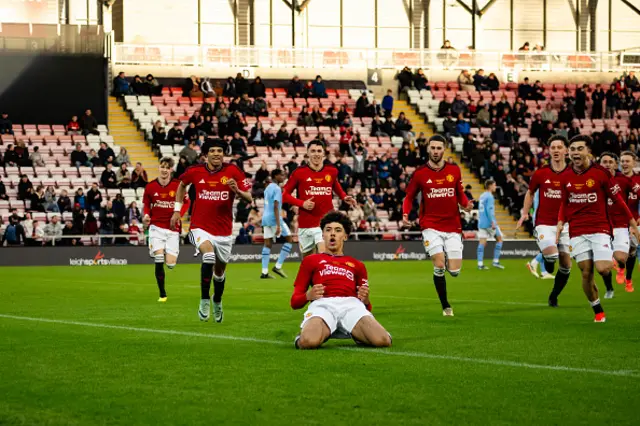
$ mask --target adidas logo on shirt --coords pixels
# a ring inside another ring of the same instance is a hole
[[[571,187],[571,183],[569,183],[568,182],[567,187]]]
[[[312,180],[309,176],[306,181],[308,182],[312,181]]]
[[[155,196],[159,196],[159,194],[157,192],[153,195]]]
[[[206,183],[204,179],[203,179],[198,183],[202,184]]]
[[[430,179],[425,183],[430,184],[432,183],[432,180]]]
[[[544,183],[549,184],[552,182],[550,180],[545,180],[547,181]]]

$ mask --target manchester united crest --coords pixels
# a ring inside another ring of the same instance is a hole
[[[424,243],[424,247],[429,247],[430,242],[427,240],[425,240]]]
[[[220,181],[222,184],[226,184],[228,180],[229,179],[225,176],[223,176]]]
[[[454,176],[450,174],[449,173],[446,177],[446,180],[451,183],[452,182],[455,180]]]
[[[346,265],[352,268],[355,267],[355,264],[351,262],[346,262]]]
[[[327,182],[331,182],[332,179],[330,175],[328,173],[326,176],[325,174],[325,179]]]
[[[170,197],[174,197],[176,193],[174,192],[176,191],[170,191],[169,194]]]
[[[595,181],[592,179],[588,179],[586,182],[587,187],[591,188],[595,185]]]

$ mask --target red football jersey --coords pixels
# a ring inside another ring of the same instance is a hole
[[[629,220],[625,213],[622,205],[618,203],[614,203],[610,197],[607,201],[608,205],[608,212],[611,222],[612,228],[628,228],[629,224]],[[613,179],[616,184],[620,187],[620,193],[623,199],[626,202],[631,191],[632,185],[632,180],[619,172],[617,172]]]
[[[310,287],[316,284],[324,284],[324,298],[337,297],[357,297],[358,288],[363,285],[368,285],[368,278],[365,264],[349,256],[335,256],[324,253],[310,255],[304,258],[300,266],[294,285],[294,292],[291,299],[291,305],[293,309],[302,309],[307,303],[306,293]],[[371,310],[371,305],[367,305],[367,309]]]
[[[172,179],[166,186],[162,186],[157,178],[146,185],[143,197],[143,214],[151,216],[151,224],[163,229],[170,230],[170,220],[174,210],[176,193],[180,182],[178,179]],[[185,193],[182,210],[182,215],[188,209],[189,201]],[[180,232],[179,223],[174,231]]]
[[[569,168],[567,167],[560,171],[556,171],[548,165],[546,165],[535,171],[531,178],[529,186],[529,191],[533,196],[539,189],[539,201],[536,213],[536,217],[535,226],[539,225],[556,226],[558,222],[558,214],[562,200],[562,181],[561,174]]]
[[[460,169],[457,165],[446,163],[441,169],[435,170],[428,164],[417,169],[412,176],[406,191],[406,196],[403,203],[403,214],[409,214],[413,206],[413,202],[418,192],[422,193],[421,205],[419,215],[419,221],[421,229],[433,229],[443,232],[458,233],[462,231],[459,208],[459,204],[465,207],[469,202],[463,189]]]
[[[627,224],[632,216],[621,195],[621,189],[611,176],[609,172],[598,164],[592,163],[587,169],[578,173],[570,166],[562,175],[562,185],[563,190],[561,207],[559,213],[559,220],[569,223],[569,231],[571,238],[587,234],[603,233],[611,235],[611,226],[607,206],[607,198],[612,198],[615,203],[619,203],[627,216]]]
[[[186,185],[195,185],[196,198],[193,205],[190,225],[191,229],[201,229],[214,236],[232,236],[233,214],[233,207],[235,196],[227,184],[228,179],[235,179],[239,190],[248,191],[251,186],[250,182],[239,168],[234,165],[223,163],[220,169],[216,171],[210,170],[207,164],[200,164],[189,167],[179,179]]]
[[[294,205],[299,207],[299,215],[298,222],[299,228],[312,228],[319,227],[322,217],[329,212],[334,210],[333,201],[333,195],[334,191],[342,200],[347,196],[338,181],[338,171],[336,167],[329,165],[324,165],[318,172],[307,166],[298,167],[291,175],[288,180],[283,189],[283,203]],[[315,205],[313,210],[309,211],[302,207],[304,202],[312,198]],[[297,191],[297,198],[293,198],[292,192]]]
[[[636,220],[640,218],[639,208],[640,186],[640,175],[634,173],[631,178],[632,186],[629,192],[627,203],[630,210]]]

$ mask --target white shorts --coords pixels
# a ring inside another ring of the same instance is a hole
[[[497,225],[495,229],[491,228],[482,228],[478,230],[478,234],[477,235],[479,239],[486,239],[488,240],[493,239],[497,237],[501,237],[502,235],[499,227]]]
[[[179,255],[180,235],[178,232],[160,228],[152,224],[149,228],[149,252],[151,257],[153,257],[155,252],[162,249],[166,254],[172,255],[177,257]]]
[[[313,250],[318,244],[323,242],[322,230],[319,226],[314,228],[300,228],[298,231],[298,237],[300,249],[302,253],[307,253]]]
[[[422,231],[424,248],[429,256],[444,252],[449,259],[462,259],[463,244],[462,241],[461,234],[457,233],[442,232],[434,229],[426,229]]]
[[[613,253],[610,235],[600,233],[596,234],[587,234],[571,238],[570,243],[570,252],[572,257],[578,262],[586,260],[603,261],[612,261]]]
[[[620,252],[629,253],[630,247],[630,234],[628,228],[613,228],[613,239],[612,243],[613,247],[613,251]]]
[[[263,226],[263,237],[266,239],[270,239],[277,238],[281,236],[284,237],[288,237],[290,234],[290,230],[288,226],[282,219],[280,224],[281,230],[281,235],[275,235],[276,230],[276,226]]]
[[[361,318],[369,316],[373,317],[364,304],[356,297],[328,297],[313,301],[308,307],[300,327],[302,329],[310,318],[318,317],[322,318],[329,328],[333,338],[349,338],[353,329]]]
[[[557,226],[541,225],[535,226],[534,234],[540,251],[543,251],[548,248],[556,245],[556,238]],[[559,252],[569,253],[569,247],[570,243],[568,223],[565,223],[562,233],[561,233],[559,242],[557,245]]]
[[[201,229],[191,229],[189,239],[199,252],[199,248],[202,243],[209,241],[213,246],[216,259],[223,263],[229,263],[231,253],[234,240],[234,236],[215,236]]]

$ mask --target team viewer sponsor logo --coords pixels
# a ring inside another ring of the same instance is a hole
[[[422,252],[415,252],[413,251],[407,252],[405,248],[401,245],[399,245],[395,252],[373,252],[373,260],[423,260],[427,259],[426,253]]]
[[[569,199],[569,203],[581,204],[590,203],[596,203],[598,199],[597,194],[598,193],[571,193]]]
[[[216,201],[224,201],[229,200],[229,192],[227,191],[216,191],[202,190],[199,194],[199,199],[203,200]]]
[[[305,192],[306,195],[316,196],[319,195],[332,195],[332,188],[330,187],[318,186],[310,186]]]
[[[455,197],[455,188],[431,188],[431,192],[427,194],[427,198],[436,198]]]
[[[106,258],[104,254],[99,250],[97,254],[92,258],[69,258],[69,266],[124,266],[128,264],[127,259],[117,258]]]
[[[545,192],[544,194],[545,198],[554,199],[560,199],[561,197],[561,190],[556,190],[548,188]]]

